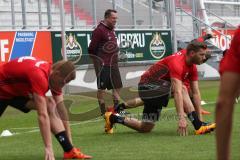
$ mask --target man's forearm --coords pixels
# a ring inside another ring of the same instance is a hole
[[[50,121],[47,109],[47,103],[45,97],[34,94],[34,101],[36,108],[38,116],[38,121],[41,134],[44,142],[45,148],[52,149],[51,129],[50,125]]]
[[[46,115],[44,114],[39,114],[38,117],[38,121],[40,130],[45,146],[45,148],[52,148],[52,142],[50,128],[50,123],[49,118],[47,114]]]
[[[182,81],[179,80],[175,78],[172,78],[171,80],[173,93],[174,95],[175,106],[177,111],[178,116],[184,116],[185,114],[184,115],[183,100],[183,91],[182,87],[183,89]]]
[[[176,109],[178,116],[180,116],[180,117],[185,115],[184,112],[183,103],[183,99],[182,94],[178,91],[176,92],[174,92],[174,98]]]

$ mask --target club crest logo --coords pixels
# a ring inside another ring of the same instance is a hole
[[[82,54],[82,49],[80,45],[76,39],[75,34],[74,36],[71,32],[67,37],[66,35],[66,53],[67,59],[73,62],[73,63],[77,63],[81,58]]]
[[[150,47],[149,45],[150,52],[153,57],[157,59],[161,59],[165,54],[166,50],[166,46],[160,35],[160,33],[155,32],[157,33],[153,35],[153,38],[151,42],[150,43]]]

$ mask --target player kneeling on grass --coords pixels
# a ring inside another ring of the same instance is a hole
[[[66,117],[60,119],[59,115],[67,115],[64,113],[67,113],[63,102],[63,98],[62,89],[66,83],[70,82],[71,80],[75,79],[76,73],[73,63],[69,61],[60,61],[52,65],[45,61],[38,60],[33,57],[21,57],[0,66],[0,117],[8,105],[9,105],[25,113],[27,113],[33,109],[37,110],[39,126],[42,137],[44,142],[45,148],[45,160],[55,160],[52,145],[51,132],[53,133],[58,141],[62,147],[64,151],[64,159],[89,159],[92,157],[82,153],[78,148],[73,147],[71,140],[71,134],[69,124]],[[48,98],[45,96],[46,92],[50,89],[54,97]],[[56,110],[62,110],[56,114]]]
[[[169,94],[171,90],[173,91],[175,104],[178,116],[178,131],[180,135],[187,135],[187,121],[185,115],[187,114],[188,118],[192,123],[195,129],[195,134],[204,134],[213,131],[216,127],[215,123],[211,123],[213,124],[202,122],[199,118],[197,113],[195,110],[186,87],[184,84],[187,81],[189,81],[192,88],[198,88],[198,77],[196,65],[202,64],[206,57],[207,47],[205,43],[201,42],[193,41],[187,47],[186,54],[179,52],[163,59],[156,63],[147,70],[141,77],[140,81],[138,85],[138,89],[139,95],[144,104],[143,117],[142,121],[132,118],[124,117],[119,115],[112,112],[105,112],[105,133],[113,133],[113,126],[115,123],[119,123],[136,130],[140,132],[150,132],[154,127],[154,122],[158,120],[162,107],[166,107],[168,103],[169,98]],[[200,92],[194,92],[194,97],[200,101]]]
[[[197,113],[201,121],[202,119],[202,115],[212,114],[208,111],[207,111],[201,107],[201,104],[199,104],[200,100],[199,99],[195,100],[193,93],[199,92],[200,95],[200,92],[198,86],[199,85],[193,85],[198,88],[192,88],[189,80],[186,80],[184,83],[184,88],[185,86],[188,90],[190,98]],[[123,109],[130,108],[135,108],[143,105],[144,103],[141,98],[137,97],[136,98],[128,100],[125,102],[108,108],[109,111],[113,111],[117,112],[121,114],[126,114],[127,112]],[[191,42],[195,41],[202,42],[214,37],[212,34],[207,34],[195,39],[194,38]],[[207,52],[203,61],[204,64],[209,58],[211,58],[211,53],[209,52]],[[186,54],[187,50],[184,48],[185,49],[180,48],[180,50],[176,53],[174,54],[178,54],[178,52],[181,52],[181,54]],[[198,99],[199,96],[197,96]],[[198,93],[196,94],[198,95]],[[173,95],[172,93],[171,95]]]

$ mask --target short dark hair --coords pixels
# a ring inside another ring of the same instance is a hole
[[[207,50],[205,49],[207,49],[207,45],[203,42],[195,41],[193,41],[189,43],[187,47],[187,54],[189,54],[191,50],[192,51],[197,52],[201,49]]]
[[[106,19],[106,18],[110,17],[112,12],[117,13],[117,11],[113,9],[107,9],[104,14],[104,18]]]

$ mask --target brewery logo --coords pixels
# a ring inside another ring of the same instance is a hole
[[[73,63],[77,63],[81,58],[82,54],[82,49],[80,45],[76,39],[75,34],[74,36],[71,32],[70,34],[66,36],[66,53],[67,59],[73,62]]]
[[[166,46],[159,33],[155,32],[157,33],[153,35],[153,38],[151,42],[150,41],[150,45],[149,47],[151,55],[155,58],[158,59],[162,58],[165,54],[166,50]]]

